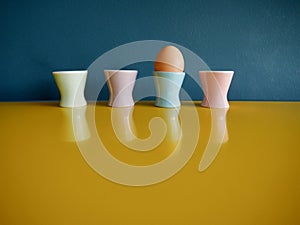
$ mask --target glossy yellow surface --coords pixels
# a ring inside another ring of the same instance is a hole
[[[212,130],[212,112],[196,103],[196,109],[200,126],[199,138],[194,152],[190,160],[180,171],[166,180],[147,186],[131,186],[119,184],[104,178],[91,164],[98,162],[85,161],[83,148],[93,148],[93,145],[84,145],[94,138],[90,121],[84,119],[84,113],[94,112],[90,105],[86,110],[77,114],[79,123],[75,127],[78,143],[76,144],[72,129],[72,114],[70,110],[58,107],[58,103],[34,102],[36,103],[0,103],[0,225],[36,225],[97,224],[113,225],[126,224],[130,225],[171,224],[219,224],[242,225],[249,224],[295,225],[300,223],[300,102],[230,102],[231,107],[227,113],[227,131],[221,135],[216,130],[226,128],[218,125]],[[112,110],[103,103],[98,103],[95,108],[95,123],[98,134],[107,150],[120,161],[135,166],[145,166],[157,163],[171,156],[181,135],[179,131],[184,124],[183,119],[168,120],[169,116],[174,118],[174,111],[155,107],[150,103],[137,103],[132,112],[132,117],[134,132],[142,141],[151,135],[149,124],[151,118],[158,117],[165,120],[165,126],[160,128],[161,122],[152,128],[166,137],[162,140],[153,134],[154,140],[150,141],[149,150],[156,141],[162,142],[151,151],[135,151],[121,144],[114,134],[111,117]],[[123,113],[129,113],[121,111],[113,121],[118,121],[115,130],[122,138],[130,144],[133,136],[128,135],[128,127],[121,126]],[[179,115],[189,112],[192,107],[190,103],[183,103]],[[182,139],[195,138],[186,128],[182,128]],[[185,151],[185,144],[174,159],[181,161],[180,154]],[[199,171],[200,160],[204,164]],[[214,139],[208,146],[209,137]],[[165,134],[163,128],[168,128]],[[142,145],[138,140],[137,146]],[[221,142],[216,139],[221,138]]]

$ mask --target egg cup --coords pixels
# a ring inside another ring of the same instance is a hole
[[[81,107],[86,105],[87,103],[84,96],[84,92],[86,81],[88,71],[84,70],[82,71],[59,71],[53,72],[53,75],[61,95],[60,106],[63,107]]]
[[[180,107],[181,103],[180,104],[179,93],[185,76],[185,72],[172,72],[154,71],[153,75],[154,75],[155,86],[156,90],[156,98],[155,105],[159,107],[168,108],[173,108]]]
[[[204,97],[201,106],[211,108],[229,108],[229,104],[227,98],[227,94],[233,77],[234,71],[199,71],[199,75],[202,86],[203,91],[204,93]]]
[[[136,78],[138,71],[136,70],[104,70],[104,72],[109,90],[110,94],[108,105],[112,107],[129,107],[134,105],[132,94]]]

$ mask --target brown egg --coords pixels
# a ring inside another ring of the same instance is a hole
[[[173,46],[167,46],[163,48],[162,48],[159,53],[158,53],[154,63],[154,70],[156,71],[175,72],[183,72],[184,70],[184,59],[182,54],[179,49]]]

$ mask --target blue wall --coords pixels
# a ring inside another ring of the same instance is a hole
[[[0,101],[54,100],[59,99],[59,94],[51,73],[54,70],[85,69],[98,57],[110,49],[129,42],[149,39],[170,41],[186,47],[197,54],[213,69],[235,69],[235,76],[229,94],[229,100],[300,100],[300,0],[263,0],[251,1],[231,0],[155,1],[111,1],[91,0],[83,1],[69,0],[25,1],[9,0],[1,1],[0,16],[1,31],[0,42],[0,72],[1,76],[0,87]],[[191,96],[195,99],[202,98],[201,93],[194,84],[187,80],[184,85],[190,92]],[[151,74],[152,64],[139,65],[140,76],[146,76]],[[106,89],[100,93],[103,99],[107,98],[108,93]]]

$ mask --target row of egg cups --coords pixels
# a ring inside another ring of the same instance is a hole
[[[204,93],[204,97],[201,106],[212,108],[228,108],[229,106],[227,98],[227,94],[230,86],[234,71],[199,71],[199,75],[202,87]],[[80,107],[87,104],[84,93],[88,71],[86,69],[81,71],[59,71],[53,72],[53,75],[61,95],[60,106],[63,107]],[[104,70],[105,75],[110,94],[108,105],[114,107],[129,107],[134,105],[132,94],[138,70]],[[176,108],[181,106],[180,102],[179,93],[185,76],[185,72],[173,72],[155,71],[153,72],[156,91],[156,98],[155,105],[159,107],[168,108]]]

